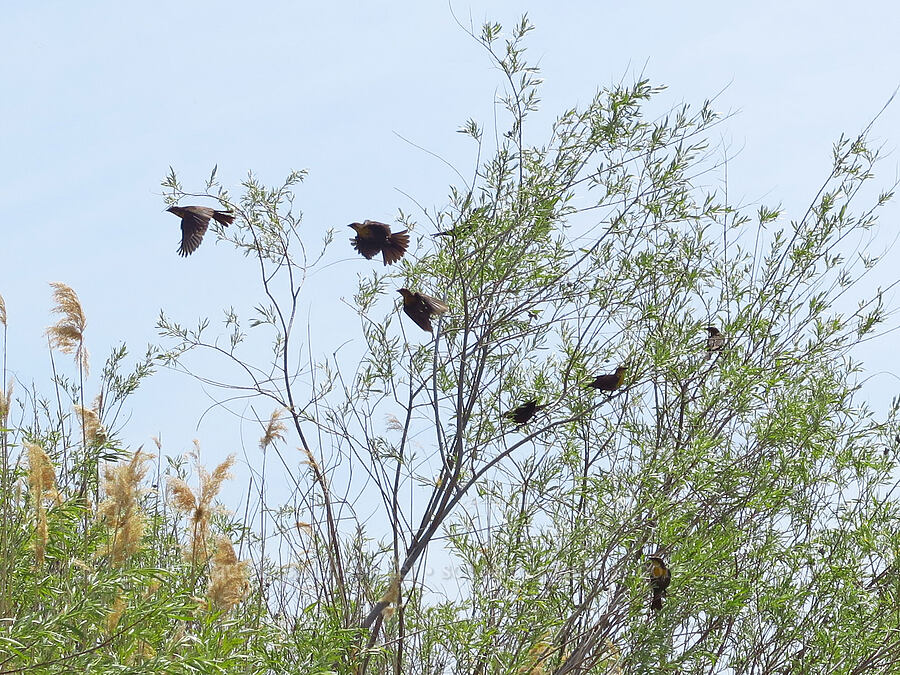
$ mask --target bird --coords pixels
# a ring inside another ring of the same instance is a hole
[[[181,218],[182,239],[178,251],[180,256],[185,257],[191,254],[200,246],[203,237],[207,230],[209,221],[211,217],[224,226],[231,224],[234,220],[234,214],[224,211],[219,211],[208,207],[198,206],[171,206],[166,210]]]
[[[431,318],[442,315],[449,310],[449,305],[433,297],[401,287],[398,291],[402,296],[404,312],[424,331],[433,333]]]
[[[435,232],[435,236],[447,236],[452,237],[465,236],[475,231],[477,223],[473,220],[471,221],[467,221],[455,226],[448,230]]]
[[[710,325],[705,328],[708,333],[707,341],[706,339],[707,360],[713,357],[714,353],[721,351],[725,342],[725,336],[714,326]]]
[[[651,609],[659,611],[662,607],[662,599],[666,594],[666,590],[671,581],[671,573],[669,569],[662,558],[657,556],[651,556],[649,559],[649,582],[652,590]]]
[[[604,391],[614,391],[620,387],[624,380],[625,373],[627,370],[627,365],[621,365],[616,368],[614,373],[598,375],[590,382],[585,384],[586,387]]]
[[[390,265],[401,259],[405,253],[409,244],[408,230],[392,233],[389,225],[376,221],[366,220],[362,223],[352,223],[347,226],[356,231],[356,237],[350,240],[354,248],[367,259],[371,259],[380,252],[382,256],[384,265]]]
[[[538,400],[530,400],[503,414],[503,416],[521,425],[526,423],[539,411],[547,407],[547,405],[538,405]]]

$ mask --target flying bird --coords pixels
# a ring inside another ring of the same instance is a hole
[[[547,407],[547,405],[538,405],[538,400],[531,400],[503,414],[503,416],[521,425],[526,423],[539,411]]]
[[[390,265],[400,260],[406,251],[409,244],[408,230],[392,233],[389,225],[376,221],[366,220],[362,223],[352,223],[348,226],[356,231],[356,237],[350,240],[354,248],[367,259],[371,259],[379,253],[383,254],[383,265]]]
[[[398,291],[402,296],[404,312],[424,331],[433,333],[431,318],[442,315],[449,310],[449,305],[433,297],[401,287]]]
[[[604,391],[614,391],[622,385],[627,367],[626,365],[621,365],[616,368],[614,373],[598,375],[590,382],[585,384],[586,387]]]
[[[671,581],[671,572],[661,557],[653,556],[648,558],[650,563],[649,570],[649,582],[652,590],[651,609],[659,611],[662,607],[662,599],[666,594],[666,590]]]
[[[224,211],[219,211],[208,207],[198,206],[189,206],[185,207],[171,206],[166,210],[181,218],[182,240],[178,252],[180,256],[185,257],[195,251],[200,245],[208,227],[209,220],[212,218],[224,226],[231,224],[234,220],[234,214]]]
[[[706,342],[707,360],[713,357],[715,353],[721,351],[725,342],[725,336],[714,326],[709,326],[705,327],[708,334]]]

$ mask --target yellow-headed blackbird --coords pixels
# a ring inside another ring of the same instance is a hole
[[[531,400],[503,414],[503,416],[513,421],[518,424],[525,424],[539,411],[547,407],[547,405],[538,405],[538,400]]]
[[[666,590],[671,581],[671,572],[661,557],[651,556],[649,559],[649,580],[652,592],[651,609],[659,611],[662,607],[662,599],[666,594]]]
[[[614,391],[622,385],[627,367],[626,365],[621,365],[616,368],[614,373],[598,375],[590,382],[585,385],[586,387],[604,391]]]
[[[382,253],[384,265],[392,264],[400,260],[406,251],[409,244],[408,230],[391,234],[390,225],[366,219],[363,223],[353,223],[349,225],[357,234],[351,241],[353,248],[369,260],[379,253]]]
[[[430,318],[444,314],[449,310],[449,306],[443,302],[433,297],[403,288],[397,290],[402,295],[404,312],[423,330],[430,333],[434,332]]]
[[[706,342],[707,360],[713,357],[714,353],[721,351],[725,342],[725,336],[715,327],[710,325],[705,328],[708,333],[708,336]]]
[[[215,210],[209,207],[197,206],[189,206],[185,207],[173,206],[166,210],[181,218],[182,240],[178,252],[180,256],[185,257],[191,254],[198,248],[207,229],[211,217],[221,224],[226,226],[234,222],[234,215],[228,212]]]

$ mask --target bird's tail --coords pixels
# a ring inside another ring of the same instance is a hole
[[[407,229],[403,231],[391,234],[388,238],[387,243],[382,247],[383,261],[385,265],[392,264],[400,259],[406,251],[410,241]]]
[[[214,211],[213,218],[219,223],[225,226],[233,223],[235,217],[233,213],[222,211]]]
[[[651,602],[651,609],[656,610],[662,610],[662,602],[663,592],[658,589],[653,589],[653,596]]]

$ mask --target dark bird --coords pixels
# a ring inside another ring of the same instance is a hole
[[[448,230],[444,231],[439,231],[435,233],[435,236],[443,236],[458,237],[467,236],[476,230],[476,221],[468,221],[455,226]]]
[[[614,373],[598,375],[590,382],[585,385],[586,387],[604,391],[614,391],[622,385],[627,367],[626,365],[621,365],[616,368]]]
[[[649,581],[652,592],[651,609],[659,611],[662,607],[662,599],[666,594],[666,590],[671,581],[671,573],[662,558],[654,556],[649,558]]]
[[[409,236],[407,230],[391,234],[390,225],[366,219],[363,223],[352,223],[348,226],[354,229],[357,236],[350,240],[354,248],[367,259],[372,259],[377,253],[382,253],[383,265],[390,265],[401,259],[409,246]]]
[[[397,291],[402,295],[404,312],[424,331],[433,333],[431,318],[441,315],[449,310],[449,306],[443,302],[433,297],[417,292],[402,288]]]
[[[708,333],[708,336],[706,342],[707,360],[713,357],[714,353],[721,351],[725,342],[725,336],[715,327],[710,325],[705,328]]]
[[[539,411],[547,407],[547,405],[538,405],[538,400],[531,400],[503,414],[503,416],[521,425],[526,423]]]
[[[234,220],[234,215],[229,212],[215,210],[209,207],[197,206],[189,206],[185,207],[171,206],[166,210],[181,218],[182,240],[178,252],[180,256],[185,257],[191,254],[200,246],[203,237],[207,230],[209,221],[211,217],[224,226],[231,224]]]

